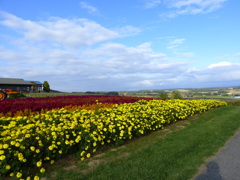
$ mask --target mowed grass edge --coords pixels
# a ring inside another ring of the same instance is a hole
[[[148,135],[128,143],[118,148],[110,149],[99,155],[83,162],[76,161],[66,163],[67,165],[71,164],[71,168],[66,166],[56,168],[54,175],[49,178],[58,180],[63,179],[69,180],[106,179],[132,179],[156,179],[171,180],[179,179],[184,180],[191,179],[198,171],[200,166],[206,163],[207,158],[215,154],[236,131],[240,126],[240,106],[227,106],[214,109],[200,115],[196,115],[185,120],[168,127],[164,130],[156,131]]]

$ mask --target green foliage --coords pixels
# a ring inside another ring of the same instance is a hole
[[[227,101],[228,105],[236,106],[240,106],[240,100],[230,100],[232,101]]]
[[[90,95],[95,94],[97,93],[90,91],[86,91],[85,94],[92,94]]]
[[[9,96],[8,94],[8,99],[12,99],[21,98],[27,97],[25,95],[21,94],[10,94]]]
[[[159,96],[160,99],[169,99],[168,94],[166,93],[160,93]]]
[[[114,91],[110,91],[112,92],[107,92],[106,95],[119,95],[119,93]]]
[[[44,81],[43,86],[43,91],[46,92],[50,92],[50,86],[48,82],[46,81]]]
[[[182,95],[177,91],[173,91],[171,95],[171,98],[174,99],[183,99]]]

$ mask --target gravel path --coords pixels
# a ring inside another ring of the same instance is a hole
[[[208,161],[207,165],[202,169],[200,171],[198,175],[193,178],[193,180],[240,180],[240,129],[238,129],[238,130],[234,136],[226,143],[224,147],[220,149],[218,153],[212,158]]]

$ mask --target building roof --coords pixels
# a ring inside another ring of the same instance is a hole
[[[39,81],[31,81],[27,80],[26,82],[30,82],[31,84],[42,85],[43,85],[43,83]]]
[[[23,79],[11,78],[0,78],[0,84],[4,84],[15,85],[30,85],[31,87],[32,83],[24,81]]]

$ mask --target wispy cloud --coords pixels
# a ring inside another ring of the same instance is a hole
[[[131,36],[139,34],[141,31],[141,29],[134,27],[130,25],[127,25],[116,29],[115,31],[119,33],[121,36],[122,37]]]
[[[99,14],[99,10],[95,7],[85,2],[80,2],[80,5],[82,8],[87,10],[89,14],[95,14],[93,15]]]
[[[145,6],[143,6],[147,9],[153,8],[159,6],[157,5],[161,4],[161,0],[145,0]]]
[[[171,11],[163,14],[161,14],[161,16],[171,18],[173,18],[179,15],[189,15],[204,14],[212,12],[222,7],[224,2],[228,0],[165,0],[164,2],[170,10]]]
[[[170,42],[168,47],[166,48],[170,49],[174,49],[178,47],[180,45],[186,40],[182,38],[180,39],[175,39]]]

